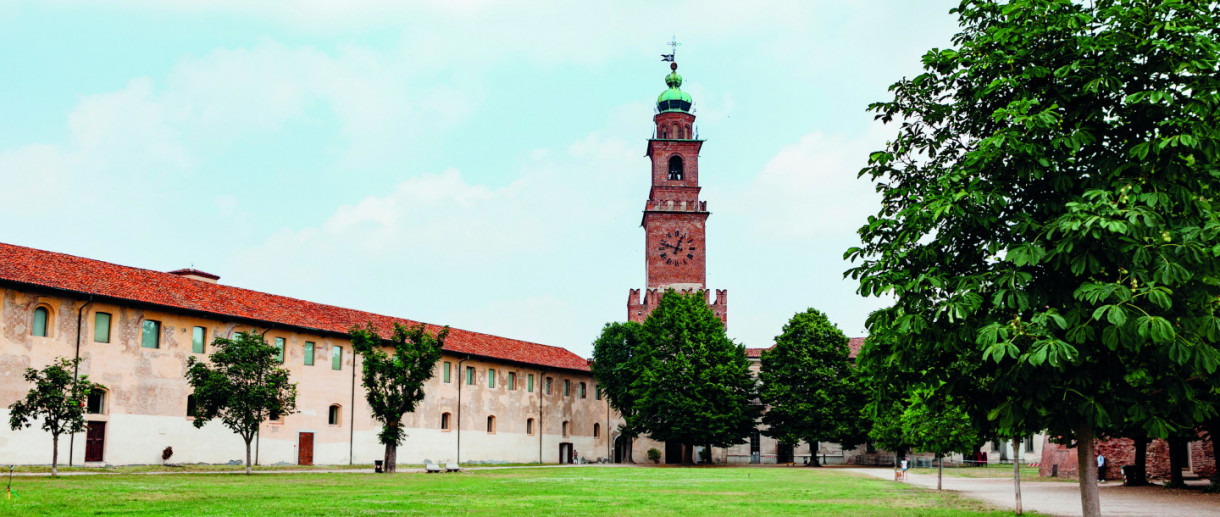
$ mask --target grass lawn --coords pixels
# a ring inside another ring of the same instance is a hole
[[[68,467],[61,465],[57,468],[59,473],[75,473],[80,472],[114,474],[157,473],[239,472],[244,472],[245,465],[207,464],[176,464],[174,465],[142,465],[91,467]],[[294,465],[255,465],[251,469],[256,472],[299,471],[372,470],[374,465],[367,463],[351,465],[314,465],[310,466]],[[35,465],[33,466],[16,466],[13,471],[17,473],[51,473],[50,465]],[[504,464],[468,465],[463,466],[495,467],[504,466],[536,466],[538,463],[503,463]],[[424,464],[398,464],[397,469],[422,469]],[[8,468],[4,466],[0,473],[6,473]]]
[[[1006,478],[1011,479],[1013,475],[1013,469],[1011,464],[1005,465],[990,465],[982,467],[960,467],[956,468],[946,465],[943,472],[944,476],[971,478]],[[1020,466],[1021,481],[1060,481],[1065,479],[1059,478],[1042,478],[1038,476],[1039,467]],[[936,475],[938,469],[934,468],[911,468],[910,473]],[[1074,482],[1076,480],[1066,480]]]
[[[140,475],[130,474],[13,478],[18,498],[0,501],[0,515],[87,514],[258,515],[281,514],[305,515],[415,512],[433,514],[473,513],[483,514],[606,514],[610,515],[679,514],[723,515],[776,514],[865,515],[1010,515],[956,495],[829,469],[783,468],[649,468],[581,467],[573,468],[529,468],[462,472],[458,474],[401,474],[393,475],[325,473],[237,475],[229,474]]]

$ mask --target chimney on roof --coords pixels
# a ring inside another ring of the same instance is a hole
[[[195,280],[208,283],[217,284],[220,277],[219,276],[191,268],[173,270],[168,273],[171,274],[176,275]]]

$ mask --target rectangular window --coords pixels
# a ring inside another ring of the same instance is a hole
[[[448,360],[443,363],[443,383],[451,383],[451,364]]]
[[[586,399],[586,383],[581,381],[580,386],[580,398],[584,399],[585,397]]]
[[[507,386],[509,390],[516,390],[516,376],[515,372],[508,372],[508,384]]]
[[[552,392],[553,377],[547,377],[546,379],[545,386],[545,390],[547,395],[550,395]]]
[[[104,414],[104,391],[97,389],[92,389],[87,397],[87,413],[92,414]]]
[[[284,364],[284,359],[286,342],[285,338],[280,337],[276,337],[274,340],[276,351],[277,349],[276,359],[280,364]]]
[[[94,336],[94,341],[100,343],[110,343],[111,314],[102,312],[95,313]]]
[[[489,368],[488,371],[488,388],[495,388],[495,380],[496,378],[495,373],[495,369]]]
[[[474,383],[475,371],[474,367],[468,366],[466,369],[466,385],[473,385]]]
[[[144,320],[142,324],[142,347],[147,348],[159,348],[159,340],[161,327],[161,323],[159,321],[151,320]]]
[[[564,383],[564,387],[563,394],[565,397],[570,396],[570,380],[565,378]]]
[[[602,398],[602,393],[599,385],[595,385],[595,399],[597,400],[601,400]]]
[[[304,346],[304,365],[310,366],[314,365],[315,359],[315,352],[316,346],[314,342],[305,341]]]
[[[332,370],[341,370],[342,366],[342,347],[338,346],[332,346]]]
[[[191,417],[197,417],[197,408],[195,396],[193,395],[188,395],[187,400],[186,416]]]
[[[1032,452],[1034,448],[1034,436],[1030,436],[1026,438],[1024,445],[1026,452]]]
[[[205,327],[197,326],[193,328],[192,353],[205,353],[206,333]]]
[[[534,391],[534,374],[528,374],[527,381],[527,391],[531,393]]]

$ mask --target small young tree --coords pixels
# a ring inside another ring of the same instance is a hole
[[[195,428],[201,428],[213,418],[219,418],[224,425],[242,437],[246,446],[246,473],[251,474],[251,443],[262,422],[270,417],[289,414],[296,409],[296,384],[289,382],[289,371],[278,366],[277,349],[266,343],[261,334],[241,332],[236,339],[216,338],[212,344],[214,352],[209,356],[210,365],[193,357],[188,358],[186,377],[192,389],[195,402]]]
[[[682,295],[670,290],[663,295],[659,304],[644,324],[645,338],[632,360],[637,376],[631,387],[639,429],[659,441],[676,441],[685,445],[688,452],[697,444],[726,447],[743,441],[755,427],[761,409],[755,404],[756,388],[743,347],[731,341],[726,335],[724,326],[707,305],[705,296],[699,293]]]
[[[434,336],[421,324],[410,327],[395,323],[390,339],[383,339],[371,322],[363,328],[355,326],[349,331],[353,348],[362,358],[362,383],[366,390],[366,398],[374,417],[384,425],[378,436],[385,449],[383,461],[386,474],[396,472],[396,450],[406,436],[401,423],[404,414],[414,411],[418,402],[424,398],[423,384],[434,375],[435,366],[441,356],[442,349],[450,327],[445,327]],[[385,353],[387,347],[392,349],[393,355]]]
[[[951,452],[967,450],[977,443],[977,434],[968,414],[949,397],[937,397],[933,389],[925,388],[914,390],[901,417],[902,433],[915,449],[934,454],[937,459],[938,467],[937,490],[942,489],[943,457]]]
[[[84,430],[86,424],[84,418],[86,400],[92,390],[105,387],[90,382],[87,375],[74,379],[73,372],[81,359],[58,358],[42,370],[27,368],[24,376],[26,381],[35,384],[23,399],[9,405],[11,430],[32,426],[31,420],[42,420],[42,428],[52,435],[52,475],[57,475],[58,451],[58,440],[62,433],[74,434]]]
[[[797,443],[802,440],[810,444],[814,466],[818,466],[817,454],[819,441],[838,442],[846,449],[860,444],[864,433],[861,415],[864,401],[849,359],[848,338],[823,313],[811,308],[793,316],[776,339],[775,347],[762,353],[759,377],[762,384],[760,398],[768,407],[762,421],[769,427],[764,433],[785,443]]]
[[[631,384],[637,375],[631,362],[637,348],[643,340],[643,326],[634,322],[607,323],[598,338],[594,343],[592,372],[609,405],[623,416],[625,422],[620,428],[620,435],[629,441],[626,450],[626,461],[633,463],[631,443],[639,434],[633,423],[635,417],[634,400],[631,395]]]

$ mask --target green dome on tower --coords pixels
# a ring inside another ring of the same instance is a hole
[[[672,62],[671,67],[671,73],[666,76],[665,81],[669,88],[660,94],[657,101],[657,107],[660,112],[683,112],[690,113],[693,102],[692,97],[687,93],[680,90],[682,82],[682,77],[676,72],[677,64]]]

